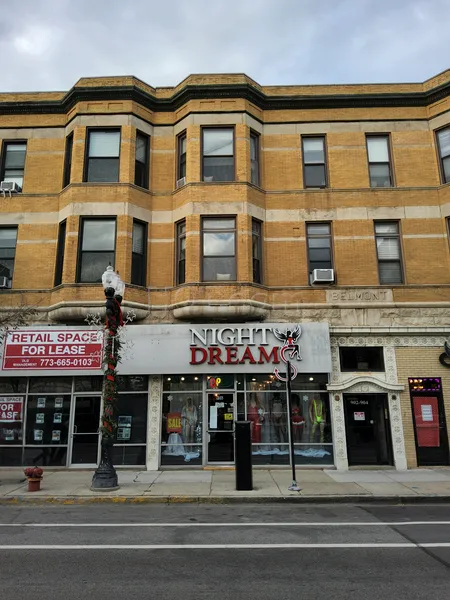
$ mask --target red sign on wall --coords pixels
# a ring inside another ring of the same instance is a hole
[[[179,412],[174,412],[172,413],[168,413],[167,418],[167,433],[181,433],[182,429],[181,420],[181,413]]]
[[[101,332],[88,329],[66,330],[48,328],[48,330],[22,330],[9,332],[5,340],[3,356],[3,370],[35,369],[40,370],[92,370],[101,368],[103,352],[103,336]]]
[[[0,422],[3,423],[22,422],[23,399],[22,397],[0,397]]]

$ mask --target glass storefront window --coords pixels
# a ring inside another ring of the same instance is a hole
[[[66,393],[70,394],[72,391],[72,377],[38,377],[29,379],[29,393]]]
[[[233,374],[217,374],[215,375],[207,376],[207,389],[209,390],[230,389],[234,389],[235,385],[235,378]]]
[[[68,431],[69,425],[71,396],[37,395],[28,397],[26,428],[26,445],[60,445],[68,443]]]
[[[83,376],[81,377],[75,377],[74,382],[75,392],[102,392],[103,378],[100,376]]]
[[[269,375],[246,375],[245,411],[245,418],[251,422],[253,464],[290,464],[289,448],[290,435],[287,408],[287,397],[285,384],[276,380]],[[315,391],[316,388],[325,389],[327,375],[309,376],[302,375],[292,394],[292,416],[294,443],[295,464],[319,464],[330,465],[334,463],[328,394]]]
[[[23,450],[23,465],[52,466],[65,467],[67,463],[67,446],[54,447],[25,447]]]
[[[117,409],[117,422],[116,439],[115,443],[119,445],[124,444],[145,444],[147,435],[147,416],[148,394],[131,394],[121,393],[118,396]]]
[[[118,375],[118,391],[125,391],[132,392],[147,391],[148,389],[148,375]]]
[[[202,385],[203,377],[200,375],[169,375],[163,377],[163,392],[176,392],[191,391],[202,390]]]
[[[9,394],[26,393],[26,382],[27,384],[26,378],[9,377],[7,378],[0,378],[0,394]]]
[[[25,396],[8,395],[10,396],[0,396],[0,445],[22,445],[23,441],[23,424],[25,401]]]
[[[194,464],[202,464],[202,393],[195,392],[174,393],[163,393],[162,424],[161,439],[162,443],[161,454],[161,465]]]

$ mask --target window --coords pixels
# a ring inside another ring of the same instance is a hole
[[[65,157],[64,169],[63,180],[63,188],[70,184],[71,174],[72,159],[73,145],[73,132],[66,138]]]
[[[203,139],[203,181],[234,181],[235,177],[234,166],[234,130],[230,128],[206,128],[202,129]]]
[[[0,280],[3,282],[2,278],[6,278],[6,284],[8,288],[11,288],[13,275],[16,246],[17,236],[17,227],[9,228],[0,227]]]
[[[259,159],[259,135],[252,132],[250,135],[250,150],[251,172],[251,182],[256,185],[260,185]]]
[[[322,135],[321,137],[302,137],[303,151],[303,160],[304,188],[323,188],[327,186],[326,160],[325,157],[325,139]]]
[[[383,347],[339,347],[340,357],[341,371],[384,371]]]
[[[131,283],[137,285],[142,286],[146,286],[146,256],[147,234],[147,225],[138,221],[134,221],[133,224],[132,247],[132,258],[131,279]]]
[[[306,224],[307,242],[307,246],[310,283],[312,280],[312,274],[315,269],[332,269],[333,267],[331,241],[331,223],[310,223]]]
[[[62,279],[64,260],[65,247],[66,231],[66,221],[62,221],[59,225],[58,238],[57,248],[56,265],[55,271],[54,286],[60,285],[62,283]]]
[[[115,245],[116,223],[115,219],[83,219],[81,225],[81,247],[78,265],[78,281],[84,283],[101,283],[101,278],[103,273],[108,265],[114,266],[115,256]]]
[[[252,240],[253,282],[260,284],[262,283],[262,277],[261,260],[262,256],[261,231],[261,222],[260,222],[252,218]]]
[[[137,132],[136,139],[135,169],[135,184],[140,187],[147,189],[149,188],[149,137],[141,132]]]
[[[375,222],[375,233],[379,272],[380,284],[399,284],[403,283],[403,278],[401,254],[399,230],[399,222]]]
[[[186,275],[185,273],[186,257],[186,223],[183,219],[183,221],[177,223],[177,254],[176,277],[176,281],[177,285],[185,283],[185,279]]]
[[[186,145],[187,141],[186,132],[185,132],[178,137],[178,151],[177,176],[177,180],[179,180],[186,177]]]
[[[24,172],[26,153],[26,142],[4,142],[3,149],[3,162],[0,180],[3,181],[16,183],[21,192],[23,187]]]
[[[202,252],[203,258],[202,281],[236,281],[236,228],[235,218],[203,218],[202,223]]]
[[[441,166],[441,175],[443,183],[450,183],[450,127],[437,132],[438,147]]]
[[[87,167],[85,174],[85,180],[89,182],[119,182],[119,176],[120,135],[120,130],[90,130],[88,133],[88,144]]]
[[[370,183],[370,187],[390,187],[393,185],[391,171],[389,144],[389,137],[386,135],[378,136],[367,136],[367,145],[369,169]]]

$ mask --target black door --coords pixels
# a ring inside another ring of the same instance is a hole
[[[344,395],[344,406],[346,425],[347,448],[349,465],[385,465],[392,464],[392,452],[390,434],[387,396],[383,394],[364,394],[360,395]]]
[[[208,393],[208,434],[209,438],[208,447],[208,462],[232,463],[234,460],[234,440],[233,435],[234,413],[234,393]]]

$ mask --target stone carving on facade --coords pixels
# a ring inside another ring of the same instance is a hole
[[[443,336],[423,336],[419,335],[413,336],[397,336],[393,335],[389,336],[341,336],[332,334],[330,341],[331,347],[338,346],[357,346],[412,347],[438,347],[444,345],[445,339]]]
[[[329,306],[315,306],[305,307],[301,304],[291,305],[292,300],[286,300],[285,305],[275,305],[271,310],[268,319],[280,322],[296,322],[321,321],[328,322],[332,327],[435,327],[448,326],[448,308],[430,308],[422,307],[412,308],[388,306],[383,307],[374,305],[370,306],[369,301],[365,305],[358,306],[358,302],[348,307],[349,301],[343,302],[343,307]]]
[[[161,409],[162,383],[160,375],[150,376],[150,388],[149,411],[148,421],[150,425],[149,432],[149,437],[147,446],[148,458],[148,466],[152,469],[157,469],[159,465],[157,464],[159,453],[159,431],[161,420]]]

